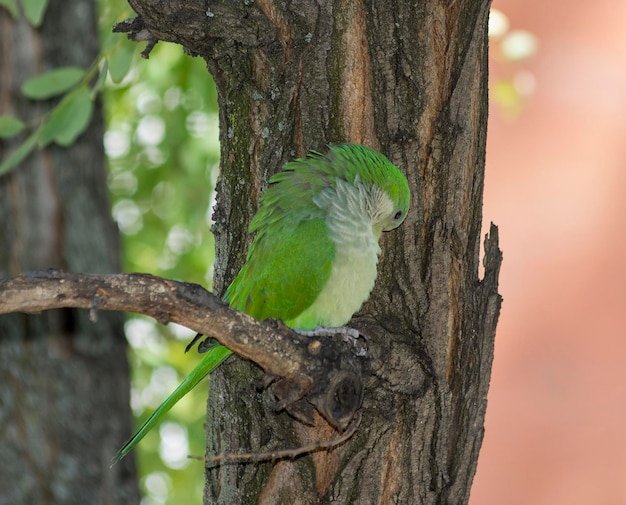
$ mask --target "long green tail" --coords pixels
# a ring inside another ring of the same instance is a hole
[[[168,412],[176,403],[190,391],[205,377],[233,352],[223,346],[218,346],[206,352],[194,370],[188,374],[182,382],[154,412],[135,434],[121,447],[113,459],[111,465],[112,466],[118,462],[129,453],[160,420],[162,416]]]

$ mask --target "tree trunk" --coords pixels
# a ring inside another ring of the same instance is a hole
[[[254,464],[228,464],[208,469],[204,503],[466,504],[482,440],[495,330],[501,301],[496,288],[501,259],[494,226],[486,243],[484,280],[478,276],[487,115],[487,42],[488,0],[406,2],[401,0],[382,2],[352,0],[228,2],[129,0],[155,38],[181,43],[189,53],[204,57],[218,87],[221,124],[221,174],[215,227],[217,250],[215,288],[220,294],[242,265],[250,238],[246,231],[267,178],[289,160],[311,149],[324,150],[327,143],[360,142],[382,151],[408,175],[414,202],[404,225],[383,237],[378,279],[372,297],[350,323],[369,337],[369,352],[379,365],[366,387],[360,427],[354,436],[340,447],[293,460]],[[267,397],[253,388],[260,375],[253,366],[234,358],[212,375],[208,412],[207,453],[269,451],[338,436],[321,418],[314,427],[303,426],[286,415],[272,412]]]
[[[0,316],[0,497],[0,504],[60,504],[138,503],[139,495],[132,458],[110,471],[109,464],[115,450],[131,431],[129,405],[129,374],[123,330],[123,315],[119,313],[99,313],[97,325],[90,322],[86,311],[64,309],[38,314],[13,314]],[[100,107],[96,107],[95,117],[89,129],[69,148],[50,147],[33,153],[14,171],[0,178],[0,277],[9,277],[28,270],[56,267],[75,271],[116,272],[120,270],[118,235],[110,216],[102,143],[103,125]],[[23,119],[33,120],[49,109],[50,103],[30,102],[19,93],[20,84],[28,78],[61,65],[89,66],[98,52],[95,4],[74,0],[68,3],[54,0],[50,4],[41,29],[33,29],[22,19],[15,21],[0,7],[0,114],[14,114]],[[0,141],[3,159],[18,142]]]

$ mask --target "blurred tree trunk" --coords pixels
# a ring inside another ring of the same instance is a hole
[[[204,57],[218,87],[221,124],[221,174],[215,227],[217,246],[215,288],[220,294],[242,264],[250,238],[246,231],[267,178],[289,160],[311,149],[324,150],[327,143],[359,142],[380,150],[407,174],[413,194],[413,206],[403,227],[384,236],[377,284],[371,298],[351,323],[369,337],[369,352],[379,363],[365,390],[361,427],[347,443],[329,452],[272,463],[225,465],[207,471],[205,503],[466,504],[481,447],[496,324],[501,301],[496,289],[501,258],[494,226],[485,242],[485,275],[478,278],[487,117],[487,29],[490,0],[408,2],[403,0],[383,2],[354,0],[229,2],[129,0],[155,38],[180,43],[191,54]],[[265,451],[297,446],[338,436],[322,419],[312,428],[270,410],[264,395],[253,390],[260,373],[252,366],[234,358],[212,375],[208,413],[207,453]]]
[[[0,504],[88,504],[138,503],[139,495],[132,457],[111,471],[108,465],[116,449],[130,433],[129,376],[123,332],[123,315],[119,313],[98,313],[98,324],[90,323],[87,312],[68,309],[36,314],[11,314],[0,317]],[[32,154],[14,171],[0,178],[0,277],[13,276],[24,271],[54,267],[75,271],[116,272],[120,270],[118,234],[110,216],[102,142],[103,126],[101,109],[98,105],[91,127],[68,149],[53,147]],[[24,79],[62,65],[89,66],[98,52],[95,3],[76,0],[66,2],[55,0],[50,3],[41,29],[31,28],[23,18],[16,22],[0,7],[0,114],[12,114],[31,120],[42,114],[49,105],[26,100],[18,91]],[[0,141],[3,159],[16,143]]]

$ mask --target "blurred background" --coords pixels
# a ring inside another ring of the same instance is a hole
[[[626,504],[626,368],[623,361],[626,350],[626,329],[623,319],[626,312],[626,237],[626,1],[612,0],[592,2],[496,0],[492,6],[508,18],[506,33],[492,33],[491,56],[491,105],[488,136],[484,226],[493,220],[499,227],[504,260],[500,277],[503,306],[497,333],[484,441],[470,505]],[[517,44],[506,38],[517,30],[529,31],[535,39],[517,35]]]
[[[484,442],[470,505],[625,504],[626,500],[626,374],[622,361],[626,349],[624,323],[618,319],[626,308],[625,284],[626,164],[626,1],[610,0],[592,2],[496,0],[491,22],[491,102],[483,226],[492,221],[499,226],[504,261],[500,279],[504,302],[498,330]],[[202,61],[184,56],[181,47],[159,43],[148,60],[139,62],[121,84],[108,83],[106,94],[107,132],[105,138],[114,216],[124,236],[125,271],[143,271],[211,286],[213,247],[210,231],[212,198],[219,156],[215,91]],[[186,458],[188,453],[202,455],[206,390],[201,386],[177,405],[165,422],[139,445],[138,462],[142,476],[143,505],[171,503],[201,503],[203,480],[202,464]],[[132,317],[126,324],[134,372],[132,404],[138,426],[193,367],[197,358],[180,352],[192,334],[172,324],[165,328],[146,318]],[[103,32],[111,26],[111,17],[127,18],[122,2],[102,2]]]
[[[102,46],[123,43],[135,60],[121,83],[107,82],[104,94],[106,128],[104,144],[108,162],[108,183],[111,194],[112,214],[122,234],[124,272],[147,272],[169,278],[198,283],[212,290],[214,250],[211,215],[219,161],[218,123],[216,90],[203,60],[186,56],[179,45],[158,43],[147,61],[138,57],[143,45],[131,42],[109,30],[113,23],[133,16],[125,0],[100,1]],[[205,456],[204,424],[207,395],[206,382],[185,396],[157,427],[140,443],[135,451],[143,497],[140,505],[201,504],[204,484],[203,462],[189,459],[188,455]],[[125,326],[132,372],[131,404],[137,429],[196,365],[199,357],[195,352],[183,353],[185,346],[196,334],[174,323],[165,327],[150,318],[129,314]]]

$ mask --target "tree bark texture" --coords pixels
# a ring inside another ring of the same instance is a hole
[[[191,54],[204,57],[218,87],[222,153],[215,231],[217,247],[215,287],[221,293],[242,265],[250,238],[246,231],[268,177],[289,160],[311,149],[323,150],[328,143],[359,142],[382,151],[407,174],[414,199],[405,224],[383,238],[378,280],[371,297],[350,324],[369,336],[369,352],[379,365],[365,389],[360,429],[344,446],[300,458],[269,463],[226,465],[208,469],[204,503],[462,504],[468,501],[482,439],[496,325],[501,301],[496,289],[501,258],[494,226],[485,242],[485,276],[478,275],[487,116],[487,44],[488,0],[422,1],[305,0],[241,2],[129,0],[151,34],[158,39],[179,43]],[[208,454],[273,450],[330,438],[338,434],[320,418],[312,428],[272,412],[265,397],[252,388],[260,373],[242,360],[232,359],[212,376],[208,412]]]
[[[11,314],[0,317],[0,504],[88,504],[138,503],[139,495],[132,457],[111,471],[108,466],[116,448],[128,437],[132,429],[129,405],[129,374],[121,313],[102,313],[97,325],[90,322],[85,311],[62,309],[39,314]],[[116,272],[120,270],[118,234],[110,216],[102,143],[103,125],[100,107],[96,107],[95,117],[89,129],[69,148],[50,147],[33,153],[16,169],[0,178],[0,277],[10,277],[26,270],[56,267],[77,271]],[[14,114],[23,119],[34,120],[50,108],[51,104],[29,101],[19,93],[20,85],[28,78],[63,65],[88,66],[99,52],[94,3],[75,0],[64,2],[52,0],[41,28],[32,28],[23,19],[13,20],[4,9],[0,9],[0,114]],[[18,141],[0,141],[3,159]]]

